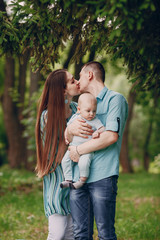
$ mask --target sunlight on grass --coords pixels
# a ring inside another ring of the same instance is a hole
[[[160,219],[160,192],[159,183],[160,177],[159,175],[155,175],[144,173],[138,173],[136,174],[130,174],[120,175],[119,182],[119,190],[117,198],[117,207],[116,224],[116,228],[118,239],[123,240],[143,240],[141,239],[148,240],[156,240],[160,239],[160,225],[159,227]]]
[[[44,240],[47,238],[48,224],[47,219],[44,214],[43,204],[42,181],[37,178],[34,173],[28,172],[24,170],[12,170],[6,165],[0,168],[0,239],[3,240]],[[118,187],[116,222],[116,229],[118,240],[160,240],[160,190],[159,185],[160,175],[156,175],[144,173],[137,173],[135,174],[128,174],[120,175]],[[94,240],[98,240],[97,231],[95,226]]]

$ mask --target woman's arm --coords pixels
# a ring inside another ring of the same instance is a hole
[[[70,146],[69,149],[70,153],[70,157],[73,161],[78,162],[79,158],[79,156],[85,154],[95,151],[103,149],[111,145],[116,142],[117,142],[118,138],[118,134],[117,132],[109,131],[105,131],[101,133],[99,138],[93,139],[90,140],[76,147],[74,146]]]

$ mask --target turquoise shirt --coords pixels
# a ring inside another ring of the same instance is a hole
[[[97,181],[114,175],[119,175],[119,158],[122,140],[123,133],[128,114],[128,105],[126,100],[121,94],[108,89],[107,87],[104,87],[97,97],[97,111],[96,116],[100,119],[106,130],[114,131],[118,133],[119,137],[117,142],[104,149],[94,152],[94,157],[91,163],[89,179],[87,181],[88,183]],[[75,182],[79,179],[79,169],[76,163],[73,167],[73,178]]]
[[[48,217],[53,214],[56,213],[64,215],[66,215],[70,214],[69,195],[69,189],[64,189],[60,188],[60,184],[63,180],[64,182],[64,177],[61,165],[62,164],[58,165],[55,171],[44,176],[43,179],[43,190],[44,208],[46,217]],[[44,116],[47,110],[44,110],[41,117],[41,130],[43,131],[45,124]],[[77,105],[75,102],[71,102],[70,106],[72,110],[72,115],[76,113],[77,109]],[[66,120],[69,121],[70,118]]]

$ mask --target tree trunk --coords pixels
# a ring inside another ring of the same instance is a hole
[[[32,70],[30,65],[30,87],[29,91],[30,99],[30,103],[28,104],[31,104],[31,98],[34,92],[37,92],[38,88],[38,84],[40,81],[41,79],[42,81],[42,74],[41,76],[39,69],[35,74]]]
[[[0,0],[0,11],[5,12],[6,12],[6,3],[2,0]]]
[[[32,103],[32,96],[34,92],[37,92],[40,79],[41,81],[42,79],[42,74],[41,76],[40,71],[37,71],[35,74],[32,70],[30,65],[30,80],[29,97],[29,104],[31,107]],[[27,151],[28,161],[29,159],[28,166],[27,168],[30,170],[34,170],[35,169],[36,159],[36,149],[28,149]],[[29,138],[28,139],[29,141]]]
[[[80,56],[79,63],[75,62],[75,74],[74,72],[75,79],[79,80],[77,79],[79,79],[79,75],[82,67],[84,64],[82,60],[82,56],[81,58]],[[92,47],[89,55],[88,62],[93,61],[95,56],[95,49],[96,48]],[[77,102],[78,100],[78,96],[75,96],[73,100]]]
[[[26,74],[27,68],[29,57],[29,51],[25,51],[25,52],[19,59],[19,74],[18,89],[19,97],[18,101],[20,104],[19,108],[18,109],[18,113],[20,121],[22,119],[23,119],[24,102],[26,86]]]
[[[95,46],[93,45],[90,50],[90,53],[88,61],[89,62],[93,61],[95,57],[96,51],[95,50]]]
[[[8,153],[8,157],[9,163],[12,168],[25,166],[26,161],[26,157],[24,145],[24,140],[22,136],[22,125],[20,122],[18,114],[18,109],[15,102],[13,102],[10,91],[10,89],[14,88],[15,80],[15,63],[14,59],[10,56],[6,56],[5,71],[4,91],[3,100],[3,104],[4,120],[9,146]]]
[[[144,153],[143,158],[144,168],[147,172],[149,168],[150,158],[149,149],[149,145],[152,134],[153,126],[154,118],[156,114],[156,110],[159,98],[159,92],[157,86],[156,86],[154,90],[154,106],[151,110],[150,116],[150,120],[148,130],[145,141],[144,146]]]
[[[134,105],[136,98],[136,92],[132,89],[134,88],[136,83],[131,87],[130,93],[129,91],[128,104],[129,111],[128,113],[128,117],[125,128],[122,141],[122,145],[120,155],[120,163],[122,167],[124,173],[129,173],[133,172],[133,170],[130,162],[129,155],[128,146],[129,138],[128,140],[129,132],[129,128],[132,117],[132,116]]]
[[[75,62],[75,70],[74,75],[75,79],[79,80],[79,76],[82,66],[83,66],[82,57],[79,59],[79,63]]]
[[[27,138],[23,137],[23,133],[25,129],[24,125],[21,122],[21,121],[23,118],[24,103],[25,99],[26,81],[26,76],[27,68],[29,57],[29,51],[27,50],[19,59],[19,76],[18,89],[19,97],[18,101],[19,105],[18,110],[19,130],[21,137],[21,149],[23,156],[23,162],[22,167],[23,165],[26,169],[28,164],[27,147]],[[20,161],[18,165],[21,166],[21,165]]]
[[[75,50],[79,40],[79,38],[78,33],[74,40],[72,45],[69,50],[67,58],[63,65],[63,68],[68,69],[69,64],[71,59],[74,54]]]
[[[152,131],[153,121],[153,117],[150,121],[148,130],[145,141],[144,148],[144,158],[143,156],[144,162],[143,160],[144,164],[144,168],[147,172],[149,168],[150,159],[149,150],[149,148],[148,150],[150,139],[151,139]]]

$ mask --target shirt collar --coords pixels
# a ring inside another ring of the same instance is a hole
[[[97,99],[103,99],[104,95],[107,93],[108,89],[105,85],[104,87],[100,92],[97,97]]]

